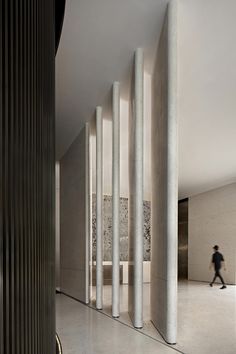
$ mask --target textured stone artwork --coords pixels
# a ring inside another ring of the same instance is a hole
[[[104,194],[103,208],[104,222],[103,226],[104,234],[104,261],[112,261],[112,197]],[[120,198],[120,261],[128,261],[128,198]],[[144,201],[143,204],[144,221],[143,234],[144,256],[144,261],[150,261],[150,244],[151,240],[150,231],[150,201]],[[92,205],[92,222],[93,238],[92,236],[93,244],[93,260],[96,260],[96,196],[97,195],[93,194]]]
[[[151,219],[150,221],[151,215],[151,205],[150,201],[143,201],[144,222],[144,234],[143,232],[144,240],[144,261],[150,261],[151,255]]]

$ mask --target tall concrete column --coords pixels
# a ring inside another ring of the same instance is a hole
[[[131,104],[129,128],[129,295],[129,313],[134,326],[140,329],[143,325],[143,50],[140,48],[135,51],[134,69],[134,73],[131,92]]]
[[[167,342],[171,344],[176,343],[177,321],[177,219],[178,187],[178,164],[177,141],[177,107],[176,103],[177,89],[177,6],[176,1],[172,1],[168,7],[160,39],[153,79],[153,93],[152,140],[152,238],[151,287],[151,318],[154,324]]]
[[[86,303],[89,303],[90,299],[90,286],[89,282],[90,274],[89,275],[90,269],[90,248],[91,230],[91,226],[90,228],[91,222],[91,183],[90,168],[91,160],[90,162],[91,157],[90,148],[90,124],[86,122],[85,127],[85,233],[86,231],[85,240],[85,251],[86,255],[85,260],[86,260],[85,269],[85,298]]]
[[[59,160],[57,163],[56,161],[55,176],[55,204],[55,232],[56,238],[55,242],[56,254],[56,265],[55,263],[56,269],[56,289],[60,291],[60,165]]]
[[[119,271],[120,261],[120,85],[118,81],[113,84],[113,103],[112,101],[113,109],[112,142],[112,236],[112,265],[112,317],[119,317],[120,309],[119,283],[120,283]]]
[[[97,107],[96,110],[96,246],[97,244],[96,251],[96,308],[100,310],[103,306],[103,134],[102,107]]]
[[[95,165],[96,157],[96,150],[95,152],[96,147],[93,144],[94,139],[96,134],[95,131],[95,118],[94,120],[90,122],[90,127],[89,125],[90,131],[89,138],[90,160],[90,167],[89,165],[90,171],[90,245],[89,266],[89,274],[90,272],[89,281],[89,285],[90,289],[89,294],[90,299],[92,298],[93,294],[93,241],[93,227],[92,223],[93,213],[93,193],[95,193],[95,185],[93,188],[93,176],[96,169]]]

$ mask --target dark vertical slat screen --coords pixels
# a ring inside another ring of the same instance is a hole
[[[54,214],[55,124],[54,101],[55,35],[54,0],[1,0],[0,5],[0,354],[55,354],[55,275]]]

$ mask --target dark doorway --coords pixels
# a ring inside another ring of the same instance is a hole
[[[179,201],[178,206],[178,278],[181,279],[188,279],[188,199],[184,199],[184,200]]]

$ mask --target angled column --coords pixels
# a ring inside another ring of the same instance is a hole
[[[131,103],[129,127],[129,291],[128,295],[129,301],[129,313],[134,326],[140,329],[143,325],[143,52],[140,48],[135,51],[134,73],[131,91]]]
[[[153,80],[153,96],[152,100],[153,104],[152,129],[152,246],[151,279],[151,317],[152,321],[167,342],[172,344],[176,343],[177,317],[177,213],[178,173],[177,162],[178,158],[177,149],[177,109],[176,105],[177,85],[177,40],[176,36],[177,26],[177,12],[176,1],[172,1],[168,7],[159,43]]]
[[[60,287],[62,292],[75,298],[85,303],[89,303],[89,297],[88,293],[89,287],[89,233],[88,229],[89,215],[88,207],[89,193],[88,183],[89,181],[88,161],[89,153],[88,143],[89,132],[87,124],[80,132],[60,162],[60,254],[60,261],[61,265],[60,274],[60,278],[61,282]]]
[[[113,84],[113,114],[112,137],[112,266],[112,317],[119,317],[120,309],[119,284],[120,282],[119,272],[120,262],[120,207],[119,209],[120,203],[120,85],[118,81]]]
[[[96,246],[96,304],[96,308],[100,310],[103,306],[103,138],[102,129],[103,125],[102,118],[102,108],[97,106],[96,111]]]
[[[90,269],[90,250],[91,228],[91,185],[90,166],[91,162],[90,141],[90,124],[86,122],[85,127],[85,251],[86,255],[85,260],[86,258],[85,269],[85,293],[86,303],[89,303],[90,299],[90,286],[89,282],[90,274],[89,275]]]

